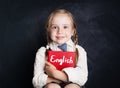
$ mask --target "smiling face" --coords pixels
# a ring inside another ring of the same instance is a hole
[[[51,25],[49,29],[48,28],[49,32],[49,35],[51,39],[51,40],[60,45],[66,42],[70,39],[71,39],[72,36],[74,31],[73,30],[72,23],[70,17],[66,14],[55,14],[51,22]]]
[[[46,29],[47,37],[47,41],[48,45],[53,41],[59,44],[62,44],[66,42],[71,38],[75,45],[76,44],[78,43],[78,38],[76,30],[76,24],[75,19],[71,12],[68,11],[64,9],[60,9],[53,11],[49,16],[47,22],[46,21],[46,26],[45,26],[47,30]]]

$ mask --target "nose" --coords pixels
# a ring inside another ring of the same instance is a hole
[[[62,33],[62,28],[59,28],[58,31],[58,33]]]

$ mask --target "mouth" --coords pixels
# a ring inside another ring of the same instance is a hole
[[[64,39],[66,37],[62,36],[56,36],[57,39]]]

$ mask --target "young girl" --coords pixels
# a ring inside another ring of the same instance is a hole
[[[47,33],[47,39],[48,43],[46,47],[41,47],[36,54],[36,57],[34,65],[34,76],[32,81],[35,88],[82,88],[82,86],[86,83],[88,75],[87,61],[87,57],[86,52],[81,46],[77,44],[78,42],[76,30],[76,26],[74,18],[72,14],[68,11],[64,9],[58,9],[51,13],[49,17],[46,25]],[[47,55],[46,53],[48,49],[55,51],[61,51],[63,50],[58,47],[59,46],[63,44],[66,44],[67,48],[67,52],[68,51],[76,52],[76,65],[75,67],[71,67],[65,68],[61,70],[57,70],[55,66],[48,62],[47,61]]]

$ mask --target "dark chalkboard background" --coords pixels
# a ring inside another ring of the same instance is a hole
[[[119,12],[120,7],[118,3],[114,0],[113,1],[95,0],[32,0],[1,0],[0,3],[0,88],[32,88],[33,67],[36,51],[42,46],[46,44],[45,28],[44,28],[46,20],[51,11],[52,11],[58,8],[64,8],[72,12],[76,19],[77,23],[77,29],[79,37],[79,44],[83,47],[84,47],[87,52],[88,58],[89,76],[88,80],[86,84],[86,88],[114,88],[118,85],[120,76],[119,66],[120,58],[120,42],[119,38],[120,32],[120,10]]]

